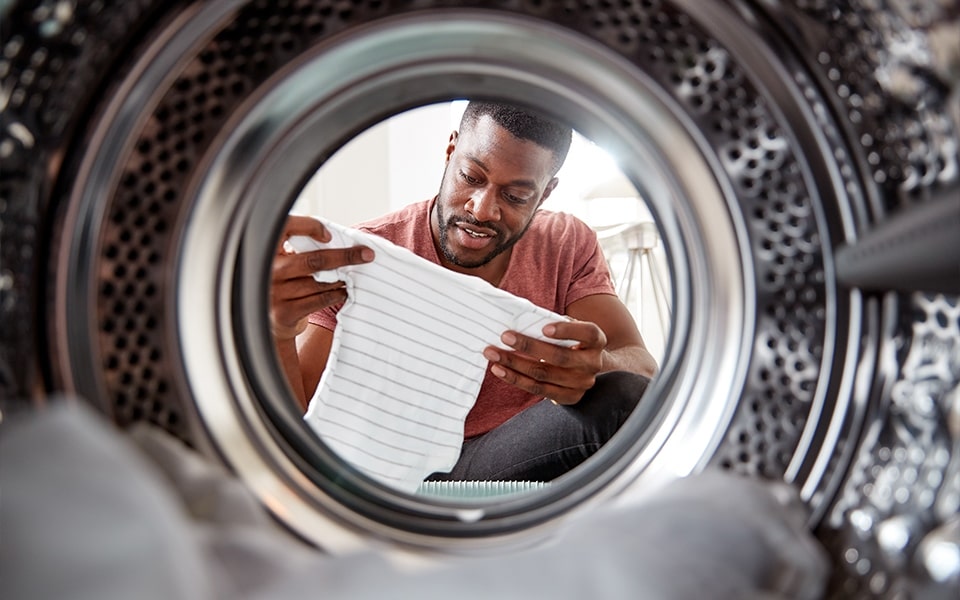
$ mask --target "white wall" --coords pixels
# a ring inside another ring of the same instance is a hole
[[[409,111],[389,122],[388,149],[391,158],[389,169],[391,209],[397,209],[410,203],[429,199],[437,194],[444,169],[445,153],[451,132],[458,126],[451,123],[451,113],[456,110],[448,104],[438,104]]]
[[[384,175],[389,172],[390,158],[388,141],[389,137],[388,123],[380,123],[353,139],[330,158],[308,182],[291,211],[296,214],[306,214],[320,216],[338,223],[349,225],[389,211],[390,179]]]
[[[352,140],[331,157],[307,184],[291,211],[297,214],[320,215],[341,224],[350,225],[376,217],[411,203],[431,198],[437,193],[444,168],[446,145],[457,124],[451,124],[451,113],[458,114],[458,110],[445,103],[418,108],[374,126]]]

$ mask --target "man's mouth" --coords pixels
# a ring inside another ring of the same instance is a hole
[[[474,238],[490,238],[497,237],[499,233],[497,230],[491,227],[486,227],[469,221],[459,220],[451,220],[449,224]]]
[[[459,235],[455,236],[459,244],[466,249],[473,250],[482,250],[487,248],[498,235],[497,231],[490,228],[479,226],[463,221],[457,221],[452,223],[453,227],[453,231],[459,232]]]
[[[476,230],[470,227],[464,225],[460,225],[461,229],[469,235],[474,238],[487,238],[492,237],[490,234]]]

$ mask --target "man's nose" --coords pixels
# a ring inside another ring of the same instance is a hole
[[[491,186],[486,186],[482,188],[475,190],[466,206],[467,211],[478,221],[498,221],[500,217],[499,205],[496,196],[495,192]]]

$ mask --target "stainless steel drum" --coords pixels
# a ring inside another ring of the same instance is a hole
[[[949,0],[796,0],[780,2],[656,0],[467,0],[233,0],[217,2],[27,0],[0,3],[0,391],[3,411],[24,410],[57,392],[73,393],[96,405],[122,427],[146,419],[234,469],[281,521],[331,552],[374,542],[414,553],[479,552],[525,544],[601,502],[642,494],[661,479],[714,466],[794,485],[810,508],[810,525],[835,559],[832,598],[950,596],[960,585],[960,484],[960,107],[960,8]],[[649,201],[668,252],[674,320],[661,372],[647,393],[653,398],[596,457],[550,489],[473,505],[398,494],[352,472],[301,426],[271,347],[266,316],[269,261],[284,216],[309,175],[354,135],[392,114],[433,102],[482,95],[547,109],[620,156],[625,173]]]

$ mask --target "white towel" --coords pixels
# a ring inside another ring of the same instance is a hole
[[[501,346],[500,335],[508,329],[561,345],[574,345],[574,341],[549,339],[542,335],[544,325],[567,318],[495,287],[480,278],[452,272],[378,236],[323,221],[333,239],[326,245],[306,236],[292,236],[289,241],[295,252],[360,245],[372,247],[377,255],[373,262],[314,273],[318,282],[345,281],[349,298],[339,312],[328,363],[304,418],[321,439],[351,465],[383,484],[412,493],[430,473],[448,471],[456,464],[462,445],[465,418],[476,400],[488,363],[481,353],[486,346]]]

